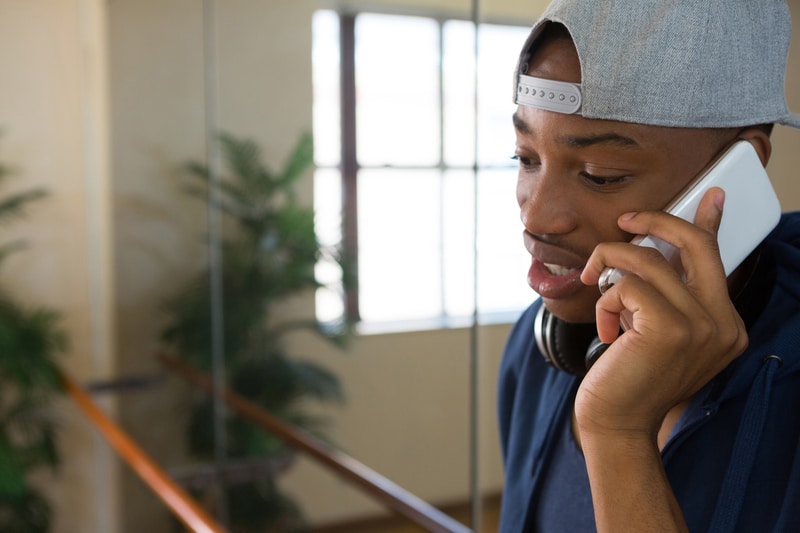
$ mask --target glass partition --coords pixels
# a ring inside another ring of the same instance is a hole
[[[515,316],[530,302],[514,197],[513,134],[510,122],[510,73],[530,20],[480,14],[477,49],[472,7],[465,2],[422,9],[398,4],[363,13],[347,3],[341,11],[320,9],[308,2],[114,2],[108,3],[116,280],[120,376],[152,377],[143,389],[118,395],[120,421],[153,457],[234,530],[245,531],[250,519],[261,528],[269,504],[280,508],[278,530],[291,531],[300,516],[306,526],[318,531],[387,531],[399,521],[382,502],[305,454],[285,448],[260,428],[235,421],[231,407],[217,403],[159,362],[158,353],[181,359],[295,424],[476,531],[495,531],[502,478],[494,412],[494,383],[505,336]],[[174,523],[158,500],[123,466],[123,531],[170,531]],[[361,315],[345,345],[336,344],[347,306],[345,297],[356,290]],[[320,246],[310,255],[329,260],[300,265],[293,254],[307,253],[308,210],[313,210]],[[351,216],[358,220],[356,240],[344,247],[341,222]],[[344,111],[345,76],[354,81],[352,118]],[[268,281],[280,275],[282,288],[294,283],[303,290],[283,292]],[[357,181],[347,182],[347,157],[356,163]],[[317,291],[308,283],[311,273],[326,287]],[[313,160],[303,143],[313,137]],[[409,531],[423,530],[404,518]]]

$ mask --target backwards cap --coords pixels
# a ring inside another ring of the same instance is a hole
[[[523,48],[515,76],[515,103],[567,113],[579,113],[585,117],[673,127],[731,127],[774,122],[800,128],[800,116],[789,112],[785,98],[785,71],[791,31],[790,15],[784,0],[554,0],[535,24]],[[529,60],[537,45],[537,39],[548,22],[562,23],[572,36],[580,61],[583,83],[575,84],[526,76]]]

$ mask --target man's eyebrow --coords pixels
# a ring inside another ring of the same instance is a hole
[[[599,144],[610,144],[622,147],[638,147],[639,143],[632,138],[615,132],[609,132],[605,133],[584,135],[561,135],[555,139],[562,144],[577,148],[582,148]],[[515,112],[512,116],[512,120],[515,128],[522,134],[529,134],[533,131],[524,120]]]
[[[527,134],[531,133],[531,130],[522,118],[518,116],[516,112],[512,115],[512,119],[514,126],[520,133]]]
[[[613,132],[581,136],[569,135],[562,135],[557,138],[558,142],[574,147],[579,148],[600,144],[611,144],[622,147],[638,147],[640,144],[630,137]]]

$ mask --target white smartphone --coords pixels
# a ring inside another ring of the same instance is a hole
[[[725,202],[717,239],[726,277],[748,256],[779,222],[781,211],[779,202],[764,168],[752,144],[747,141],[738,141],[726,150],[711,167],[694,179],[664,210],[687,221],[693,222],[701,199],[710,187],[716,186],[725,190]],[[662,240],[652,236],[645,235],[634,238],[631,242],[638,245],[656,248],[665,256],[677,271],[683,275],[679,250]],[[601,294],[625,276],[625,270],[609,267],[602,272],[598,284]]]

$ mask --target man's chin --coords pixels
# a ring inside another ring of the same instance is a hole
[[[561,320],[571,323],[590,323],[595,322],[596,317],[595,312],[595,307],[593,301],[589,306],[584,302],[566,301],[558,299],[551,299],[543,298],[544,304],[550,313]]]

